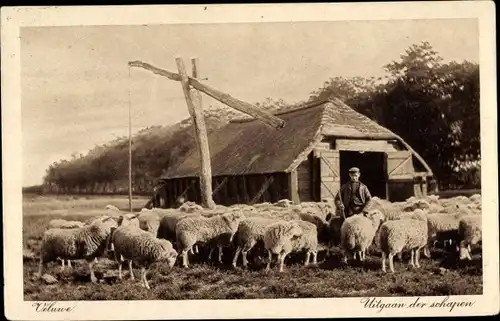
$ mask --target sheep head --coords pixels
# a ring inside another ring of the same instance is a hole
[[[161,256],[160,261],[166,261],[169,267],[172,268],[175,264],[178,256],[178,252],[173,248],[172,243],[167,240],[163,239],[160,239],[160,243],[163,249],[162,255]]]

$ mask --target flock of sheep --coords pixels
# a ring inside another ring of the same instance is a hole
[[[156,262],[166,262],[169,267],[174,267],[180,255],[183,267],[189,267],[189,255],[199,255],[199,246],[208,249],[210,259],[214,251],[218,249],[218,261],[222,262],[223,249],[229,247],[234,250],[232,265],[236,268],[240,254],[244,268],[248,265],[248,253],[259,244],[268,256],[266,271],[270,270],[273,256],[277,256],[280,272],[284,270],[285,257],[293,252],[305,253],[304,265],[316,264],[318,251],[325,250],[328,257],[332,248],[337,247],[343,250],[345,264],[349,257],[364,262],[367,251],[379,251],[382,258],[382,270],[386,272],[386,260],[388,260],[390,272],[394,272],[393,257],[397,255],[401,261],[403,251],[411,254],[409,265],[418,268],[421,249],[425,257],[430,257],[429,248],[442,241],[454,244],[453,251],[459,252],[461,259],[471,259],[471,246],[481,243],[481,195],[443,199],[431,195],[422,199],[410,198],[405,202],[393,203],[374,197],[367,207],[365,213],[344,219],[339,216],[331,202],[291,204],[290,200],[282,200],[274,204],[218,206],[211,211],[189,201],[177,209],[143,209],[138,213],[125,213],[111,205],[107,205],[105,215],[90,219],[86,222],[58,220],[51,221],[42,238],[38,276],[42,275],[43,266],[61,258],[63,270],[65,261],[84,259],[88,262],[92,283],[97,281],[93,267],[98,258],[112,254],[118,265],[118,278],[122,280],[122,264],[126,259],[130,272],[130,277],[134,279],[132,267],[133,262],[141,268],[141,285],[150,289],[146,276],[149,267]]]

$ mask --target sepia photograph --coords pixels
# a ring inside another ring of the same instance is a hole
[[[462,2],[391,3],[78,7],[2,8],[2,133],[4,252],[6,303],[11,319],[179,318],[330,317],[433,315],[481,315],[498,313],[498,183],[494,9],[492,1]],[[166,310],[164,314],[137,310],[147,306]],[[327,303],[339,311],[317,311]]]

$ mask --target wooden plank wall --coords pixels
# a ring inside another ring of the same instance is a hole
[[[298,192],[300,201],[312,201],[312,178],[311,171],[312,173],[311,163],[312,161],[310,157],[309,157],[297,167],[298,187]]]
[[[216,204],[228,206],[235,204],[247,204],[251,201],[261,188],[264,183],[271,177],[273,177],[273,181],[257,201],[257,203],[268,202],[274,203],[282,199],[289,198],[288,191],[289,185],[287,173],[272,173],[270,174],[260,174],[212,177],[212,190],[214,191],[221,182],[227,177],[227,181],[221,187],[213,197]],[[187,187],[190,187],[185,195],[187,201],[195,202],[199,205],[201,201],[200,186],[200,182],[198,178],[179,178],[167,180],[163,188],[167,190],[163,193],[165,208],[172,208],[177,206],[176,201],[178,196],[180,196]]]

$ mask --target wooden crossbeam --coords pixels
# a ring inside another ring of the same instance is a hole
[[[222,189],[227,182],[228,181],[228,177],[226,177],[217,185],[212,194],[214,196]]]
[[[260,189],[250,202],[250,206],[251,205],[258,201],[269,187],[273,182],[274,180],[273,176],[271,176],[264,182]]]
[[[262,109],[249,103],[239,100],[225,93],[201,83],[196,79],[191,77],[187,77],[187,83],[196,89],[221,102],[239,111],[258,119],[267,125],[274,127],[278,129],[285,127],[285,121]],[[175,81],[182,81],[182,78],[180,74],[173,73],[169,71],[155,67],[147,63],[139,61],[132,61],[127,64],[131,67],[137,67],[145,69],[159,75]]]

